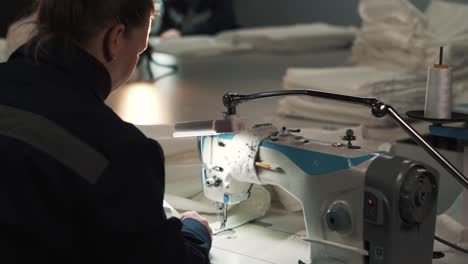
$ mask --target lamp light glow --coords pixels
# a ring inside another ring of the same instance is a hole
[[[173,133],[173,137],[183,137],[206,136],[222,134],[230,133],[230,134],[239,132],[245,130],[245,121],[236,116],[227,116],[225,119],[219,120],[197,121],[176,123],[175,128],[175,132]]]

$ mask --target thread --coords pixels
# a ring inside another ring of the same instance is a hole
[[[425,118],[438,119],[451,119],[452,107],[452,96],[451,81],[452,75],[450,67],[447,65],[441,64],[437,64],[432,67],[428,67],[428,73],[426,90],[425,107],[424,114]]]

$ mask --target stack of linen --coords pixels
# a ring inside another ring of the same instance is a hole
[[[438,63],[439,47],[444,45],[446,53],[444,62],[450,64],[453,68],[466,67],[466,56],[468,52],[468,25],[465,21],[468,14],[468,5],[437,0],[432,1],[424,14],[419,11],[406,0],[362,0],[359,6],[359,12],[363,20],[362,29],[357,33],[355,42],[352,49],[352,61],[357,65],[364,65],[386,70],[402,71],[413,73],[425,74],[429,65]]]
[[[423,109],[425,97],[426,76],[380,70],[365,66],[319,69],[293,68],[288,69],[284,81],[284,88],[288,90],[303,89],[315,90],[361,97],[374,97],[392,106],[401,113],[411,110]],[[323,121],[346,124],[364,124],[370,126],[387,126],[395,124],[388,119],[379,119],[372,116],[370,109],[363,106],[332,101],[318,98],[297,96],[298,97],[287,97],[280,100],[278,112],[285,115]],[[464,71],[455,72],[453,76],[453,93],[457,99],[468,87],[468,83],[460,80],[468,79],[468,68]]]
[[[206,36],[201,35],[197,36],[189,36],[181,38],[162,40],[158,38],[150,38],[150,44],[154,47],[157,52],[162,53],[173,55],[179,57],[196,57],[211,56],[236,52],[244,51],[249,49],[249,47],[234,46],[230,43],[225,41],[219,40],[211,36]]]
[[[284,81],[284,89],[310,89],[362,97],[374,97],[392,106],[403,114],[409,110],[420,110],[424,108],[427,68],[438,62],[439,46],[443,44],[446,48],[445,63],[449,63],[452,68],[453,76],[452,81],[455,103],[464,103],[468,86],[468,44],[467,40],[468,24],[462,24],[462,18],[468,16],[468,6],[456,3],[449,3],[437,0],[432,1],[424,15],[406,0],[361,0],[359,10],[364,23],[362,29],[357,35],[352,52],[353,67],[321,69],[288,69]],[[381,126],[394,125],[394,123],[375,119],[365,107],[334,102],[331,103],[320,99],[299,97],[289,97],[280,101],[278,113],[286,115],[345,124],[365,124],[369,126]]]
[[[235,46],[244,47],[249,47],[256,51],[289,52],[302,52],[332,49],[339,49],[348,48],[351,46],[355,36],[356,30],[354,27],[348,27],[338,26],[322,23],[314,23],[310,24],[299,24],[287,26],[257,28],[227,31],[217,35],[217,39],[223,41],[231,43]]]
[[[426,16],[428,17],[429,25],[441,45],[445,46],[448,54],[446,63],[447,63],[456,71],[462,70],[468,67],[468,23],[465,22],[468,15],[468,5],[459,3],[448,2],[439,0],[433,0],[426,12]]]
[[[179,56],[190,57],[194,57],[223,54],[242,51],[271,52],[291,53],[292,52],[314,52],[329,49],[337,49],[348,48],[351,46],[354,39],[356,29],[352,27],[347,27],[335,26],[322,23],[314,23],[310,24],[305,24],[286,26],[245,29],[225,31],[213,36],[192,36],[175,39],[163,40],[153,39],[151,40],[155,48],[158,52]]]
[[[359,13],[363,22],[362,27],[357,34],[352,50],[352,62],[357,65],[362,65],[371,66],[379,69],[412,72],[419,71],[421,74],[427,70],[427,66],[436,63],[435,56],[438,50],[438,44],[433,44],[434,37],[433,33],[429,30],[429,24],[427,18],[407,0],[361,0],[359,7]],[[427,48],[428,44],[431,48]]]

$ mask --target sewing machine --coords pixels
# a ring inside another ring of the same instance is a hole
[[[431,263],[438,191],[438,175],[436,171],[422,163],[353,145],[354,136],[351,130],[341,138],[348,143],[335,144],[310,140],[300,136],[298,130],[284,128],[278,129],[270,124],[257,125],[250,129],[246,129],[245,124],[236,114],[235,106],[239,101],[252,99],[243,97],[232,104],[232,99],[238,95],[233,94],[225,98],[225,105],[229,108],[224,120],[190,122],[176,124],[176,136],[199,135],[203,190],[206,197],[218,203],[223,211],[224,221],[228,221],[227,208],[249,198],[253,184],[268,184],[280,186],[300,201],[303,207],[307,236],[305,240],[310,242],[310,259],[298,263],[363,263],[380,264]],[[380,115],[382,110],[392,113],[392,107],[387,108],[378,101],[366,101],[365,104],[373,104],[373,114]]]
[[[299,200],[303,208],[307,234],[306,241],[310,242],[310,258],[306,263],[362,263],[379,264],[432,263],[436,212],[438,192],[438,174],[434,169],[414,160],[366,149],[365,146],[356,146],[352,143],[354,136],[351,131],[341,138],[348,143],[335,144],[308,140],[295,133],[301,131],[284,128],[278,129],[269,124],[256,125],[251,129],[246,129],[245,123],[236,116],[236,105],[249,100],[284,95],[308,95],[366,105],[375,117],[391,116],[403,130],[462,185],[467,188],[468,180],[442,155],[427,142],[391,107],[373,98],[363,98],[306,90],[291,90],[270,92],[250,95],[226,94],[223,100],[228,110],[224,120],[177,123],[175,136],[198,135],[202,165],[202,180],[205,196],[220,204],[224,212],[224,221],[228,221],[226,208],[248,199],[253,184],[271,184],[281,187]]]
[[[205,195],[210,199],[226,206],[234,205],[248,198],[253,184],[270,184],[280,186],[299,200],[303,207],[307,234],[306,241],[310,242],[310,263],[431,263],[437,194],[437,173],[423,164],[399,157],[394,157],[384,153],[372,152],[351,144],[352,134],[344,137],[351,143],[345,144],[334,144],[311,141],[293,133],[298,131],[285,128],[279,130],[267,123],[239,133],[200,137],[200,144],[203,167],[202,174]]]

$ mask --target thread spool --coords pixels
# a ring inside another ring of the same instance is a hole
[[[440,64],[436,64],[432,67],[428,67],[428,72],[426,89],[426,93],[424,115],[425,118],[436,119],[452,119],[452,89],[451,82],[452,76],[451,69],[448,65],[442,64],[443,53],[443,49],[441,48],[440,60]]]

